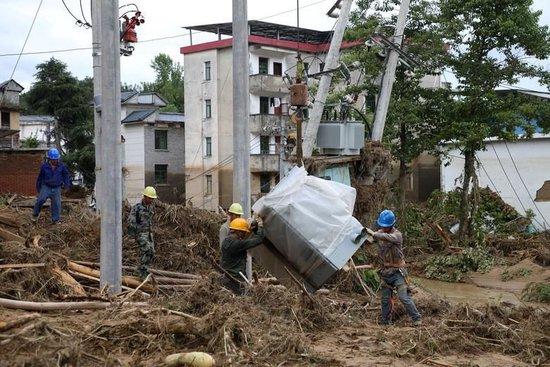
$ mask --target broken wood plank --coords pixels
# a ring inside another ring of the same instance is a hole
[[[0,265],[0,269],[13,269],[32,268],[37,268],[44,267],[47,265],[44,263],[19,263],[15,264],[4,264]]]
[[[69,269],[75,272],[95,277],[96,278],[100,278],[100,271],[83,265],[81,265],[71,261],[68,261],[68,265]],[[122,276],[122,284],[129,287],[135,288],[139,286],[142,281],[138,278],[127,276]],[[154,286],[145,283],[142,287],[143,290],[147,292],[154,292],[155,290]]]
[[[22,244],[25,242],[25,239],[22,237],[14,233],[2,228],[0,228],[0,238],[4,239],[6,241],[11,241],[18,242]]]
[[[104,309],[115,306],[122,306],[145,307],[149,304],[145,302],[132,302],[122,303],[100,302],[95,301],[79,302],[37,302],[23,301],[0,298],[0,306],[11,309],[18,309],[30,311],[37,311],[41,312],[46,311],[77,310],[95,310]]]
[[[56,278],[62,283],[71,289],[76,295],[81,296],[86,296],[87,294],[81,284],[77,281],[69,274],[57,266],[56,265],[51,268],[51,271]]]
[[[174,278],[191,279],[203,279],[200,275],[185,273],[170,271],[152,268],[148,271],[154,275],[170,277]],[[91,267],[96,267],[96,268],[100,266],[100,264],[96,262],[82,261],[78,261],[74,260],[75,263]],[[122,269],[132,271],[137,270],[137,267],[127,266],[122,266]]]
[[[22,225],[21,224],[16,218],[13,218],[13,217],[3,213],[0,213],[0,223],[7,225],[11,227],[18,228]]]
[[[9,330],[20,326],[26,323],[39,317],[41,315],[37,314],[28,314],[11,321],[0,321],[0,332],[4,332]]]

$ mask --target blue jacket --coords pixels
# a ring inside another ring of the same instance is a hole
[[[54,170],[52,166],[48,163],[44,163],[41,165],[40,172],[37,178],[36,186],[38,193],[43,185],[53,188],[59,187],[63,185],[65,189],[66,188],[70,188],[71,184],[70,176],[69,172],[67,168],[63,163],[59,162],[57,168]]]

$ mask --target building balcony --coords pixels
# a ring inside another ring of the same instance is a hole
[[[252,173],[269,172],[279,172],[279,154],[251,154],[250,159],[250,170]]]
[[[251,94],[274,97],[283,97],[289,93],[288,87],[281,76],[266,74],[256,74],[250,75],[249,84],[249,89]]]
[[[251,114],[249,120],[250,128],[250,132],[254,134],[263,135],[280,135],[281,127],[285,122],[289,118],[288,115],[264,114]]]

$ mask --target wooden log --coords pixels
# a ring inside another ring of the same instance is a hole
[[[190,279],[174,278],[164,277],[160,277],[154,276],[154,281],[162,285],[168,285],[172,284],[173,285],[192,285],[198,282],[196,281],[198,280]]]
[[[81,296],[87,296],[86,292],[80,283],[77,281],[69,274],[57,266],[52,266],[51,271],[56,278],[61,282],[72,290],[76,295]]]
[[[68,265],[69,269],[75,272],[95,277],[96,278],[100,278],[100,271],[83,265],[81,265],[71,261],[68,261]],[[135,288],[139,286],[142,281],[138,278],[127,276],[122,276],[122,284],[129,287]],[[142,287],[143,290],[147,292],[154,292],[155,288],[149,284],[144,284]]]
[[[41,315],[37,314],[28,314],[11,321],[0,321],[0,332],[4,332],[9,330],[20,326],[26,323],[39,317]]]
[[[73,276],[77,278],[89,280],[96,282],[99,284],[100,283],[100,279],[95,277],[80,273],[69,270],[69,273]],[[138,293],[147,298],[150,297],[150,294],[145,292],[140,289]],[[132,291],[136,288],[132,288],[122,285],[121,288],[126,291]],[[96,288],[88,287],[86,288],[90,288],[94,289]]]
[[[4,239],[6,241],[11,241],[18,242],[22,244],[25,242],[25,239],[22,237],[14,233],[2,228],[0,228],[0,238]]]
[[[445,232],[441,226],[439,224],[435,223],[427,223],[442,239],[447,247],[448,247],[452,244],[452,240],[447,232]]]
[[[169,271],[159,269],[149,268],[149,272],[155,275],[170,277],[174,278],[191,279],[201,279],[203,278],[199,275]],[[96,262],[82,261],[72,261],[75,263],[91,267],[99,267],[100,264]],[[137,269],[137,267],[127,266],[122,266],[122,269],[125,270],[133,271]]]
[[[13,218],[13,217],[3,213],[0,213],[0,223],[16,228],[19,228],[21,224],[16,218]]]
[[[32,268],[37,268],[44,267],[47,265],[44,263],[18,263],[14,264],[4,264],[0,265],[0,269],[13,269]]]
[[[31,311],[36,311],[40,312],[49,311],[74,310],[97,310],[104,309],[118,305],[138,307],[145,307],[149,304],[145,302],[122,303],[118,304],[117,303],[92,301],[86,302],[35,302],[23,301],[0,298],[0,307],[11,309],[17,309]]]

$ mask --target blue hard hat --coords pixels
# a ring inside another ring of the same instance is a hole
[[[56,160],[60,158],[60,154],[58,150],[59,149],[54,148],[50,148],[47,153],[47,158],[49,159]]]
[[[383,210],[380,214],[377,220],[378,227],[379,226],[384,228],[391,227],[395,224],[396,220],[395,214],[390,210],[385,209],[387,210]]]

